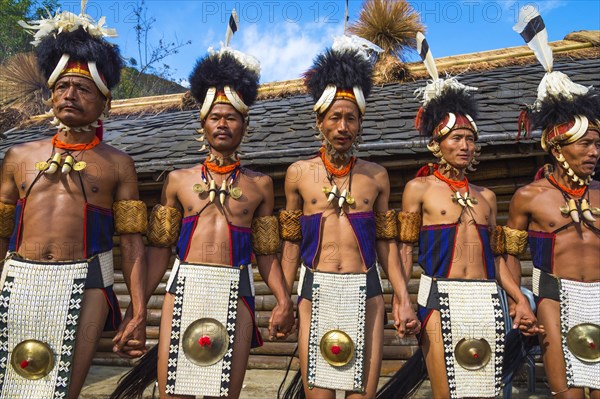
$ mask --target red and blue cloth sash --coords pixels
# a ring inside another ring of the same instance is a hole
[[[228,223],[230,243],[230,266],[234,266],[251,265],[253,255],[252,240],[252,232],[251,228],[236,226]],[[190,248],[193,234],[196,228],[200,215],[192,215],[183,219],[178,242],[176,248],[176,253],[182,262],[186,261]],[[262,346],[263,340],[257,325],[255,317],[255,300],[254,296],[242,296],[240,297],[250,312],[253,322],[252,348]]]
[[[374,216],[373,212],[358,212],[354,213],[347,213],[346,215],[350,223],[356,238],[361,256],[367,269],[371,268],[376,262],[376,229]],[[308,215],[303,215],[300,220],[302,233],[301,252],[301,258],[303,262],[307,267],[312,269],[321,243],[321,235],[322,213]]]
[[[447,278],[450,274],[454,257],[461,256],[469,256],[469,253],[459,254],[455,251],[469,251],[469,248],[457,248],[456,241],[458,228],[458,224],[440,224],[438,225],[428,225],[421,228],[419,239],[419,249],[418,262],[427,276],[434,277]],[[486,275],[486,279],[495,279],[495,269],[494,256],[491,249],[490,242],[489,226],[485,225],[476,225],[482,248],[482,259]],[[417,315],[424,326],[432,310],[419,305]]]
[[[84,235],[83,240],[85,257],[89,259],[101,253],[109,251],[113,248],[114,222],[112,210],[86,203],[84,205]],[[109,313],[104,328],[105,331],[113,331],[117,329],[122,320],[118,300],[112,285],[105,287],[102,283],[101,278],[93,278],[102,274],[100,270],[89,270],[85,288],[99,288],[104,292],[109,308]],[[18,200],[16,206],[15,219],[16,217],[15,226],[9,244],[9,251],[14,252],[18,252],[19,247],[22,236],[23,224],[27,197]],[[100,267],[99,262],[90,262],[90,267]]]

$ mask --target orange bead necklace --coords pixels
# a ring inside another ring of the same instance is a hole
[[[565,193],[572,197],[579,198],[581,198],[585,193],[588,187],[587,186],[583,186],[579,188],[575,189],[572,189],[565,186],[556,180],[554,176],[551,174],[549,175],[548,176],[548,180]]]
[[[346,176],[350,173],[356,162],[356,157],[352,156],[349,162],[345,166],[340,169],[336,168],[327,158],[325,155],[325,148],[321,146],[320,152],[320,156],[325,167],[328,173],[333,176],[338,178]]]
[[[62,149],[69,151],[83,151],[90,150],[97,146],[100,142],[100,139],[95,135],[92,141],[88,143],[78,144],[70,144],[62,142],[58,137],[58,134],[55,134],[53,137],[51,142],[53,146],[57,148]]]

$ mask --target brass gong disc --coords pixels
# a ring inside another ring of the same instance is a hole
[[[320,351],[322,356],[330,365],[338,367],[346,365],[354,358],[355,346],[349,335],[340,330],[332,330],[324,334],[320,342]]]
[[[183,337],[182,346],[184,353],[191,362],[199,366],[208,366],[216,363],[223,358],[229,347],[229,337],[225,327],[218,320],[211,318],[203,318],[197,320],[190,324],[184,333]]]
[[[54,366],[54,355],[48,344],[40,341],[31,339],[23,341],[13,348],[11,359],[11,365],[17,374],[28,380],[38,380],[48,375],[52,370]]]
[[[462,338],[457,344],[455,348],[454,354],[458,364],[464,369],[474,371],[485,367],[491,358],[491,348],[488,342],[484,339],[474,339]]]
[[[600,361],[600,326],[590,323],[583,323],[575,326],[570,329],[567,334],[567,347],[576,358],[584,362],[592,363],[596,363]]]

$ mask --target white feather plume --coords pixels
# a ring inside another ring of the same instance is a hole
[[[538,92],[537,99],[534,104],[534,107],[539,110],[544,99],[549,96],[556,98],[560,96],[566,97],[569,100],[573,100],[573,96],[578,95],[583,95],[587,93],[591,87],[587,87],[574,82],[564,73],[557,71],[553,71],[545,74],[538,87],[537,94]]]
[[[540,110],[543,101],[548,97],[556,97],[563,96],[570,100],[576,95],[582,95],[588,92],[589,88],[579,84],[574,83],[566,74],[556,71],[552,71],[553,65],[553,57],[552,50],[548,43],[548,36],[546,28],[539,32],[529,41],[528,46],[533,50],[536,57],[547,73],[544,76],[538,87],[537,94],[537,98],[534,104],[534,108]],[[517,33],[521,34],[526,28],[528,23],[533,19],[540,16],[539,11],[533,6],[529,5],[521,8],[517,24],[513,28]]]
[[[260,75],[261,67],[260,61],[258,59],[251,55],[243,53],[230,47],[224,47],[224,43],[221,43],[222,48],[218,51],[211,47],[208,48],[208,53],[212,55],[213,54],[217,54],[221,55],[225,53],[228,53],[238,60],[240,63],[250,70]]]
[[[425,66],[431,78],[425,87],[415,90],[415,94],[418,99],[420,99],[424,106],[428,104],[431,100],[440,96],[446,89],[453,89],[466,92],[467,94],[473,91],[477,91],[476,87],[467,86],[461,83],[454,77],[447,76],[446,79],[440,78],[439,77],[438,71],[430,48],[422,59]],[[417,32],[416,38],[417,44],[417,52],[421,55],[423,43],[426,42],[426,38],[421,32]]]
[[[446,89],[453,89],[466,92],[468,94],[473,91],[479,90],[476,87],[468,86],[461,83],[454,77],[448,77],[445,79],[430,80],[425,87],[415,90],[416,97],[420,99],[424,106],[431,100],[440,96]]]
[[[381,48],[375,44],[365,39],[355,35],[344,35],[340,36],[334,37],[334,41],[332,46],[332,50],[336,52],[342,53],[348,51],[356,51],[366,60],[370,60],[372,52],[379,53],[384,52]]]
[[[430,49],[425,57],[426,58],[422,58],[427,71],[431,77],[434,81],[439,79],[439,76],[437,68]],[[417,32],[416,41],[417,39],[417,52],[421,55],[422,46],[422,42],[426,41],[425,37],[421,32]]]
[[[19,25],[30,31],[35,31],[33,45],[36,46],[46,37],[50,35],[57,35],[63,32],[71,32],[75,31],[81,27],[88,32],[91,36],[99,38],[108,37],[117,37],[117,33],[115,29],[104,26],[106,19],[103,15],[96,24],[91,16],[84,14],[76,15],[68,11],[58,12],[52,17],[46,18],[29,22],[29,24],[23,21],[18,21]]]
[[[543,30],[536,34],[534,38],[528,43],[529,48],[533,51],[537,59],[547,72],[551,72],[553,65],[553,56],[551,47],[548,44],[548,34],[545,28]],[[528,5],[521,8],[518,18],[518,22],[513,26],[513,30],[520,34],[521,34],[529,22],[540,15],[535,6]]]

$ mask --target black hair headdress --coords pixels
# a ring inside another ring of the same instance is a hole
[[[91,79],[105,96],[109,97],[111,88],[118,84],[123,63],[118,47],[104,40],[105,37],[116,37],[116,30],[104,27],[104,16],[96,23],[90,16],[83,13],[87,1],[82,1],[82,12],[78,15],[65,11],[61,12],[47,18],[27,23],[20,20],[19,24],[27,30],[35,31],[33,44],[36,48],[36,55],[41,71],[48,80],[48,86],[52,88],[60,76],[69,73],[80,74]],[[78,67],[73,65],[79,63]]]
[[[202,105],[201,112],[201,119],[205,118],[213,104],[221,99],[235,107],[240,113],[246,116],[250,107],[257,98],[260,75],[260,64],[255,58],[227,47],[219,51],[209,50],[208,54],[197,62],[190,76],[191,94]]]
[[[359,107],[361,114],[365,114],[366,100],[370,94],[372,87],[372,74],[373,60],[372,53],[382,51],[380,48],[364,39],[354,36],[342,36],[335,39],[333,46],[315,58],[313,66],[303,74],[305,85],[315,101],[314,111],[320,114],[325,113],[335,99],[343,98],[355,102]]]

